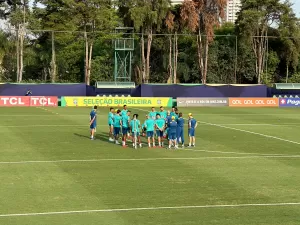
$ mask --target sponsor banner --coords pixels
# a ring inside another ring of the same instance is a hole
[[[11,107],[18,106],[29,107],[30,105],[30,97],[28,96],[0,96],[0,106]]]
[[[57,107],[58,99],[57,97],[44,97],[26,96],[0,96],[0,107],[16,107],[14,106],[23,107],[36,107],[40,106],[47,107]]]
[[[167,107],[171,107],[173,102],[172,98],[147,97],[61,97],[61,106],[64,107],[85,107],[94,106],[111,107],[109,106],[116,107],[126,105],[130,107],[161,107],[159,106]]]
[[[177,106],[186,107],[215,107],[228,106],[229,104],[228,98],[177,98]]]
[[[47,107],[57,107],[58,105],[58,97],[40,96],[31,96],[30,99],[30,106],[35,107],[42,107],[40,106]]]
[[[277,98],[229,98],[229,106],[232,107],[279,107],[279,99]]]
[[[282,107],[300,107],[300,99],[298,98],[280,98],[279,102],[279,106]]]

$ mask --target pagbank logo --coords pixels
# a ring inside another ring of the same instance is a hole
[[[229,106],[232,107],[278,107],[279,105],[279,100],[274,98],[229,98]]]
[[[300,99],[290,98],[286,98],[288,99],[280,99],[280,107],[300,107]]]

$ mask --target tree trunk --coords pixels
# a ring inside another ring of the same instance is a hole
[[[261,78],[265,68],[265,59],[267,47],[268,44],[266,36],[267,36],[267,28],[265,27],[264,26],[260,32],[259,29],[256,33],[257,37],[254,37],[252,41],[253,46],[253,50],[255,54],[256,58],[256,67],[257,83],[260,84],[262,83],[262,79]]]
[[[87,33],[86,30],[84,34],[85,38],[85,82],[87,85],[88,81],[88,73],[89,57],[89,47],[88,42]]]
[[[173,67],[174,75],[174,84],[178,83],[177,82],[177,69],[178,53],[178,39],[177,32],[175,32],[174,39],[174,67],[173,65],[174,69]]]
[[[17,78],[17,82],[19,82],[19,78],[20,66],[20,26],[19,24],[17,31],[16,30],[17,39],[16,46],[17,62],[17,69],[16,74]]]
[[[287,63],[286,66],[286,83],[288,83],[289,75],[289,63]]]
[[[23,78],[23,70],[24,64],[23,66],[23,61],[24,55],[23,57],[24,52],[23,54],[24,50],[24,39],[25,33],[24,28],[23,26],[21,30],[20,41],[20,65],[19,78],[19,82],[22,82]]]
[[[142,84],[143,80],[142,79],[141,72],[139,66],[136,66],[134,70],[135,78],[135,82],[138,84]]]
[[[169,58],[168,73],[168,83],[172,83],[173,68],[172,67],[172,36],[169,36]]]
[[[197,44],[198,56],[199,72],[199,76],[203,84],[204,65],[203,60],[203,52],[202,39],[200,31],[199,30],[199,35],[197,37]]]
[[[208,63],[208,58],[209,46],[209,42],[208,37],[206,37],[205,44],[205,54],[204,56],[205,58],[203,71],[202,82],[204,84],[206,84],[207,80]]]
[[[152,28],[150,28],[148,32],[147,38],[148,36],[147,44],[147,48],[146,63],[146,83],[149,83],[150,77],[150,60],[151,48],[153,35],[152,34]]]
[[[87,80],[86,84],[89,85],[90,85],[90,81],[91,69],[92,58],[93,46],[93,40],[90,44],[89,48],[88,52],[89,51],[88,63],[87,74]]]
[[[54,33],[52,30],[52,53],[51,68],[51,82],[54,83],[55,83],[56,79],[57,72],[56,59],[55,43],[54,42]]]
[[[142,65],[142,80],[144,84],[146,81],[146,67],[145,52],[145,47],[144,32],[142,32],[141,45],[141,49]]]

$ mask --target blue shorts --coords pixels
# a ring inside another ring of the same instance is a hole
[[[127,135],[128,131],[128,127],[122,127],[122,133],[123,135]]]
[[[164,132],[159,130],[156,130],[156,133],[158,137],[163,137],[164,136]]]
[[[169,133],[168,137],[170,141],[171,140],[176,140],[177,138],[177,137],[176,133]]]
[[[147,135],[148,139],[149,137],[153,137],[154,135],[154,131],[147,131]]]
[[[96,123],[95,125],[94,123],[90,125],[90,129],[96,129]]]
[[[195,135],[195,129],[194,128],[190,128],[188,131],[189,138],[190,137],[194,137]]]
[[[114,135],[119,135],[120,131],[120,127],[114,127]]]
[[[138,132],[132,132],[132,137],[136,136],[139,137],[140,135],[140,133]]]

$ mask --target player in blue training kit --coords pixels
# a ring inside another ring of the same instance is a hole
[[[131,111],[127,111],[127,114],[123,115],[122,116],[122,135],[123,133],[122,141],[122,145],[123,147],[127,147],[126,144],[127,134],[128,136],[129,131],[130,119],[130,115]]]
[[[172,116],[170,115],[170,111],[167,111],[167,116],[165,120],[166,125],[165,134],[164,136],[167,138],[168,138],[169,125],[172,120]]]
[[[90,132],[91,136],[90,139],[93,140],[94,140],[94,136],[96,131],[97,121],[97,106],[94,106],[92,111],[90,113]]]
[[[169,139],[169,148],[170,150],[173,142],[176,150],[178,148],[177,143],[177,121],[176,123],[175,118],[176,117],[172,116],[172,120],[169,125],[168,137]]]
[[[121,111],[119,110],[117,110],[117,112],[114,117],[114,122],[113,127],[114,125],[114,131],[115,143],[118,144],[119,144],[118,140],[120,132],[122,121],[122,117],[120,115]]]
[[[108,118],[109,134],[109,141],[113,142],[114,140],[114,133],[113,135],[114,127],[113,125],[114,121],[114,108],[110,108],[110,112],[108,114]]]
[[[125,105],[124,104],[123,109],[121,112],[121,116],[126,116],[128,111],[127,105]],[[128,132],[127,135],[128,138],[130,138],[130,132]]]
[[[148,141],[148,145],[150,149],[151,145],[151,140],[152,138],[153,147],[155,147],[154,131],[155,125],[155,120],[154,120],[150,118],[149,118],[145,121],[144,126],[146,129]]]
[[[165,121],[163,118],[161,118],[160,114],[157,114],[155,123],[157,138],[158,136],[158,145],[159,147],[163,147],[163,143],[162,140],[164,135]]]
[[[146,134],[146,125],[145,125],[147,120],[149,119],[148,113],[145,117],[146,117],[145,121],[144,122],[141,126],[142,132],[142,136],[144,136],[145,138]]]
[[[189,113],[188,127],[189,143],[189,147],[195,147],[195,130],[197,126],[197,121],[193,118],[192,113]]]
[[[170,115],[172,116],[176,116],[176,112],[177,108],[174,106],[173,105]]]
[[[140,129],[141,125],[139,120],[138,119],[138,114],[134,114],[133,118],[130,122],[131,132],[132,130],[133,143],[133,147],[136,148],[137,148],[137,144],[139,144],[140,148],[142,147],[140,135]]]
[[[160,112],[159,112],[161,120],[162,119],[166,119],[167,115],[167,112],[165,111],[163,106],[160,107]]]
[[[149,114],[149,118],[153,120],[157,119],[156,118],[157,112],[156,112],[154,107],[152,107],[150,113]]]
[[[181,113],[179,113],[179,116],[177,120],[177,144],[181,143],[182,145],[183,148],[184,146],[184,126],[185,120],[184,122],[183,114]]]
[[[127,115],[128,109],[127,110],[127,105],[125,105],[124,104],[123,109],[121,112],[121,116],[122,116],[125,115],[123,116]]]

